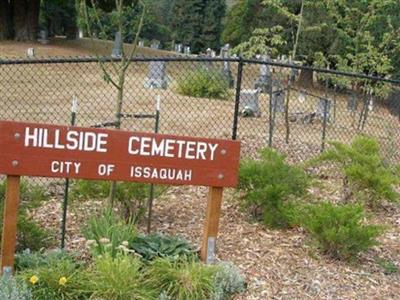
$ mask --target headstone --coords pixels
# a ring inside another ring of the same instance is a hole
[[[48,31],[44,29],[45,30],[40,30],[39,35],[40,38],[37,40],[42,44],[48,44],[49,42],[48,35]]]
[[[80,29],[79,28],[78,34],[78,38],[83,38],[84,36],[84,34],[82,30]]]
[[[26,53],[28,58],[34,58],[35,56],[35,49],[33,48],[28,48]]]
[[[229,84],[230,89],[231,88],[234,86],[234,82],[231,70],[229,61],[224,61],[223,64],[223,74],[227,80]],[[225,59],[229,58],[229,52],[230,46],[231,45],[227,44],[221,49],[221,58]]]
[[[347,110],[351,112],[353,112],[357,110],[358,106],[358,100],[356,96],[356,95],[353,94],[349,96],[347,100]]]
[[[166,65],[165,61],[151,61],[149,65],[149,73],[147,79],[146,77],[145,86],[147,88],[159,88],[166,89],[168,84],[167,82],[166,73]]]
[[[240,103],[239,107],[240,115],[244,117],[260,117],[261,113],[259,103],[259,92],[256,88],[256,90],[245,90],[247,89],[240,91]]]
[[[299,70],[295,68],[291,68],[291,73],[290,71],[291,75],[291,81],[294,82],[295,82],[295,81],[299,74]]]
[[[283,113],[285,110],[285,91],[281,89],[280,90],[274,91],[272,95],[272,111],[280,113]]]
[[[175,52],[182,53],[182,44],[175,44]]]
[[[317,117],[324,118],[325,108],[326,105],[326,117],[328,121],[330,118],[330,113],[331,105],[332,101],[329,99],[320,99],[318,103],[316,114]]]
[[[151,44],[151,48],[155,49],[159,49],[160,44],[159,41],[153,41]]]
[[[112,52],[111,57],[116,58],[121,58],[122,54],[122,42],[121,33],[116,31],[115,36],[114,44]]]
[[[140,40],[138,44],[139,47],[144,47],[144,40]]]
[[[185,46],[184,49],[184,54],[186,55],[190,55],[191,54],[191,50],[190,46]]]
[[[301,103],[304,103],[306,100],[306,94],[304,92],[300,92],[298,97],[298,101]]]
[[[213,58],[213,50],[211,48],[207,48],[206,51],[206,58]],[[205,66],[207,69],[211,69],[213,66],[212,61],[207,61],[205,62]]]
[[[255,89],[259,89],[262,93],[266,93],[270,91],[272,81],[271,74],[270,65],[269,65],[265,63],[260,65],[260,74],[255,84]],[[264,54],[261,58],[262,62],[267,62],[270,60],[269,56],[265,55]]]
[[[374,109],[374,104],[373,97],[371,96],[368,103],[368,109],[371,113]]]

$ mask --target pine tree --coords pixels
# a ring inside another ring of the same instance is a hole
[[[173,33],[173,37],[176,42],[182,43],[186,45],[190,45],[193,51],[200,51],[202,46],[201,39],[203,16],[204,8],[205,4],[204,0],[176,0],[174,11],[174,18],[172,23]]]
[[[205,1],[204,17],[202,29],[201,40],[203,44],[203,49],[210,48],[216,49],[220,47],[220,39],[223,27],[222,20],[225,14],[226,9],[226,5],[225,0],[207,0]]]

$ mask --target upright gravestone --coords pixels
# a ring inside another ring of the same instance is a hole
[[[151,44],[151,48],[154,49],[159,49],[160,43],[157,41],[153,41]]]
[[[182,44],[175,44],[175,52],[182,53]]]
[[[122,54],[122,42],[121,33],[116,31],[115,36],[114,44],[112,52],[111,57],[116,58],[121,58]]]
[[[186,55],[190,55],[191,54],[191,50],[190,46],[185,46],[184,49],[184,54]]]
[[[45,30],[40,30],[39,35],[40,38],[37,40],[42,44],[47,44],[49,43],[48,32],[48,31],[44,29]]]
[[[272,110],[273,112],[282,113],[285,111],[285,92],[283,89],[279,89],[279,90],[273,92],[272,95]]]
[[[326,111],[326,119],[329,120],[330,118],[330,113],[331,105],[332,101],[329,99],[320,99],[318,103],[316,114],[316,116],[321,118],[324,119],[325,113],[325,109]]]
[[[358,106],[358,100],[356,96],[356,95],[353,94],[349,96],[347,100],[347,109],[349,112],[353,112],[357,110]]]
[[[213,50],[211,48],[207,48],[206,51],[206,58],[213,58]],[[210,70],[213,66],[212,61],[206,61],[205,63],[205,67]]]
[[[260,117],[261,113],[259,103],[259,90],[250,90],[252,89],[246,90],[247,89],[240,91],[240,103],[239,107],[240,115],[244,117]]]
[[[33,48],[28,48],[26,54],[28,58],[34,58],[35,56],[35,49]]]
[[[266,63],[271,59],[266,55],[262,55],[261,59],[264,63],[260,65],[260,74],[255,84],[255,89],[259,89],[262,93],[268,93],[272,86],[272,82],[270,66]]]
[[[299,93],[298,100],[301,104],[302,103],[306,102],[306,94],[302,91]]]
[[[80,39],[84,37],[84,34],[82,29],[79,29],[78,32],[78,38]]]
[[[167,82],[166,71],[166,63],[163,61],[151,61],[149,65],[149,73],[147,79],[146,77],[145,86],[147,88],[157,88],[166,89],[168,84]]]
[[[222,72],[224,76],[227,80],[230,88],[233,88],[234,84],[234,82],[231,70],[229,61],[224,61],[223,64],[223,68]],[[221,55],[220,55],[222,59],[228,59],[229,57],[229,52],[230,46],[231,45],[227,44],[221,49]]]
[[[144,47],[144,41],[142,40],[140,40],[138,44],[139,47]]]

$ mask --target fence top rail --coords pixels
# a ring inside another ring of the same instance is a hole
[[[356,78],[389,83],[400,86],[400,80],[398,80],[363,74],[339,71],[335,70],[319,68],[282,62],[272,61],[265,61],[254,59],[245,59],[241,57],[224,58],[214,57],[198,57],[189,56],[185,57],[135,57],[131,59],[134,62],[147,62],[154,61],[177,62],[233,62],[247,64],[264,64],[278,67],[302,70],[308,70],[320,73]],[[108,56],[95,57],[93,56],[89,56],[85,57],[47,57],[31,59],[26,58],[18,59],[4,59],[0,58],[0,66],[5,65],[22,65],[45,64],[89,63],[96,63],[100,61],[105,62],[118,62],[122,59]]]

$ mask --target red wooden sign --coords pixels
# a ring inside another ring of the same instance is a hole
[[[237,176],[239,163],[240,143],[235,141],[190,137],[87,128],[60,126],[43,124],[2,121],[0,125],[0,174],[30,176],[72,178],[139,182],[180,185],[198,185],[218,187],[233,187],[237,185]]]

